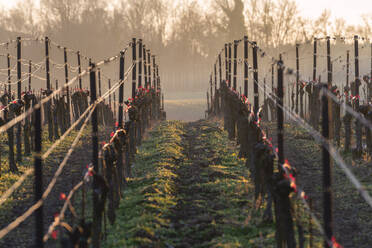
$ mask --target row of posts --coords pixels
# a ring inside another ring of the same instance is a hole
[[[145,83],[145,87],[151,84],[151,66],[153,70],[154,87],[157,83],[158,78],[158,69],[155,60],[155,55],[151,55],[150,50],[146,50],[146,46],[142,44],[142,39],[138,40],[139,48],[139,76],[138,80],[140,88],[142,85],[142,60],[143,62]],[[21,48],[21,37],[17,37],[17,98],[21,100],[22,89]],[[51,90],[49,49],[50,41],[48,37],[45,37],[45,59],[46,81],[47,94],[50,94]],[[69,113],[70,111],[70,90],[67,84],[69,81],[68,58],[67,53],[67,48],[63,47],[64,57],[64,63],[65,83],[66,99]],[[17,143],[17,161],[21,162],[22,158],[21,149],[21,126],[20,123],[17,127],[16,145]],[[49,103],[47,105],[47,118],[49,138],[51,141],[53,138],[53,126]],[[10,54],[7,54],[8,80],[8,88],[5,88],[5,91],[11,92],[11,77]],[[29,75],[28,90],[31,91],[32,65],[31,59],[29,62]],[[81,56],[79,50],[77,53],[78,73],[81,74]],[[78,82],[79,80],[79,88],[82,89],[82,79],[79,75]],[[99,95],[101,95],[101,84],[99,84]],[[136,50],[136,43],[133,47],[134,51]],[[137,52],[133,52],[134,59]],[[68,123],[70,126],[71,116]],[[100,78],[101,78],[99,73],[99,82],[101,82]],[[55,85],[59,85],[57,81]],[[131,95],[135,95],[133,91]],[[151,56],[152,58],[152,66],[151,63]],[[147,54],[147,60],[145,59]],[[110,81],[109,83],[109,89],[110,87]]]
[[[225,78],[229,87],[231,87],[232,75],[232,51],[231,47],[234,46],[233,49],[234,52],[233,57],[233,90],[237,91],[237,47],[240,41],[235,39],[234,43],[228,43],[224,45],[225,59],[225,70],[226,74]],[[296,56],[296,85],[295,111],[298,115],[300,111],[300,116],[304,118],[303,103],[303,95],[301,94],[299,89],[300,85],[300,65],[299,61],[300,56],[299,51],[300,44],[296,44],[295,48]],[[248,96],[248,45],[249,41],[245,35],[244,40],[244,95]],[[354,39],[355,69],[355,79],[360,81],[359,68],[359,47],[358,43],[359,37],[355,35]],[[254,85],[256,85],[255,81],[258,81],[257,48],[254,42],[252,42],[253,70]],[[314,37],[313,50],[313,76],[312,78],[313,82],[317,82],[317,47],[318,39]],[[331,65],[326,74],[332,79],[332,63],[330,59],[330,37],[327,37],[327,66]],[[346,59],[347,57],[346,66],[346,86],[349,87],[350,57],[350,51],[347,49]],[[255,106],[259,106],[258,90],[259,89],[254,89],[255,102]],[[218,56],[218,62],[221,80],[222,76],[221,52]],[[272,65],[272,88],[273,90],[274,75],[274,62]],[[357,84],[355,91],[355,95],[359,95],[359,85]],[[372,43],[371,46],[371,67],[370,72],[372,76]],[[217,81],[217,70],[214,71],[215,79],[215,85]],[[357,110],[359,104],[359,98],[354,106]],[[361,142],[357,142],[359,147],[361,150]],[[213,66],[217,68],[217,61]],[[213,92],[210,92],[209,96],[213,96]],[[212,80],[210,80],[211,84]]]
[[[160,92],[160,83],[159,68],[156,62],[155,55],[151,55],[150,50],[147,50],[141,39],[138,40],[139,48],[139,59],[137,62],[136,54],[137,41],[134,37],[131,44],[132,48],[132,60],[133,64],[132,75],[132,98],[135,99],[136,89],[142,87],[142,63],[144,68],[145,88],[147,89],[153,87]],[[42,146],[42,129],[41,106],[35,108],[34,114],[35,118],[35,143],[34,166],[35,179],[34,183],[35,191],[35,202],[42,200],[43,188],[43,168],[41,156]],[[95,108],[92,114],[91,120],[92,124],[92,143],[93,155],[92,160],[94,171],[98,174],[98,155],[99,151],[98,140],[98,120],[97,109]],[[43,238],[43,206],[41,205],[35,212],[35,247],[44,247]],[[96,71],[98,71],[99,83],[99,96],[101,96],[100,72],[99,68],[97,69],[95,64],[90,62],[90,88],[91,104],[94,104],[97,99],[96,78]],[[18,92],[18,98],[21,99],[21,38],[17,38],[17,58]],[[124,96],[124,82],[119,87],[119,107],[118,120],[119,128],[123,128]],[[51,92],[50,80],[49,53],[49,40],[47,36],[45,40],[47,88],[48,92]],[[120,53],[119,70],[119,80],[124,81],[124,63],[125,55],[123,51]],[[98,215],[98,203],[97,194],[93,194],[93,216]],[[69,81],[68,76],[67,51],[64,47],[65,77],[67,85]],[[92,244],[94,248],[100,247],[100,235],[92,234],[93,240]],[[80,53],[77,51],[78,61],[78,70],[80,76],[81,73],[81,66]],[[10,81],[10,63],[8,54],[8,75]],[[98,188],[97,183],[93,178],[93,189]],[[69,102],[69,87],[66,86],[68,104]],[[136,85],[137,73],[137,63],[139,68],[138,75],[138,85]],[[79,76],[79,87],[82,88],[82,78]],[[20,142],[17,135],[17,151]],[[109,103],[111,108],[111,95],[110,93]],[[109,91],[111,88],[111,82],[109,79]],[[51,125],[48,118],[48,127],[51,127]],[[11,87],[9,83],[9,92],[11,92]],[[20,122],[17,125],[20,131]],[[114,105],[115,103],[115,93],[114,95]],[[48,116],[52,114],[48,112]],[[151,63],[151,58],[152,56],[152,66]]]
[[[333,234],[333,219],[332,172],[332,161],[329,152],[329,144],[324,144],[322,148],[323,184],[323,211],[324,229],[327,239],[324,243],[325,248],[331,247],[328,241],[332,240]],[[331,54],[330,37],[326,37],[327,47],[327,84],[323,84],[322,105],[322,136],[327,140],[332,140],[333,129],[332,122],[332,99],[324,92],[331,91],[332,85],[332,69]],[[284,95],[283,86],[283,72],[285,67],[280,54],[280,58],[277,64],[277,84],[277,112],[278,144],[278,156],[280,164],[284,164],[284,149],[283,140],[284,117],[282,108]],[[225,58],[225,78],[227,85],[235,91],[237,90],[237,47],[240,41],[235,40],[233,44],[234,45],[233,64],[233,85],[231,85],[231,70],[232,58],[231,49],[232,43],[225,44],[224,48]],[[251,42],[253,55],[254,103],[254,113],[257,113],[259,106],[258,80],[257,46],[256,42]],[[248,37],[244,36],[244,96],[248,97],[248,75],[249,71],[248,64]],[[359,96],[359,55],[358,36],[354,36],[355,72],[356,85],[354,94]],[[299,94],[300,75],[299,60],[299,44],[296,44],[296,90],[295,111],[297,115],[299,111],[298,106],[299,102],[298,98]],[[214,65],[214,95],[212,84],[213,84],[212,73],[210,77],[210,105],[208,100],[208,106],[212,106],[213,100],[213,95],[217,96],[217,61]],[[317,78],[317,38],[314,39],[313,62],[313,81],[316,82]],[[361,150],[362,146],[361,123],[356,121],[357,150]],[[346,82],[346,86],[349,87],[349,64],[350,54],[347,50]],[[220,88],[222,83],[222,72],[221,53],[219,53],[218,58]],[[303,102],[302,95],[300,95],[300,116],[303,117]],[[272,89],[274,89],[274,62],[272,65]],[[359,99],[357,98],[354,108],[357,112],[359,108]],[[372,74],[372,44],[371,46],[371,76]]]
[[[233,57],[233,84],[232,88],[235,92],[237,89],[237,55],[238,45],[241,41],[236,39],[232,45],[232,43],[228,43],[224,45],[225,62],[225,79],[229,88],[231,88],[232,66],[232,51],[231,47],[234,46],[233,49],[234,52]],[[253,61],[253,67],[254,89],[254,110],[256,114],[259,108],[259,103],[258,78],[258,61],[257,56],[258,48],[256,42],[251,42],[252,47]],[[248,97],[248,77],[249,73],[248,58],[248,53],[249,41],[247,36],[244,36],[244,61],[243,59],[244,67],[244,95]],[[220,86],[222,82],[222,62],[221,53],[219,53],[218,58],[219,74]],[[217,61],[214,65],[214,74],[215,94],[217,89]],[[212,73],[210,79],[210,100],[213,96],[212,87],[213,82],[212,79]]]

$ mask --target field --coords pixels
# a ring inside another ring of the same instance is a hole
[[[172,120],[193,121],[201,119],[205,117],[206,101],[206,96],[204,92],[166,92],[165,95],[165,110],[167,113],[167,119]]]

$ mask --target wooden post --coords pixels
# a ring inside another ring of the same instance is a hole
[[[93,217],[92,240],[92,248],[100,248],[101,232],[101,221],[102,219],[100,215],[99,208],[98,203],[99,205],[99,194],[100,190],[99,188],[99,184],[95,176],[93,178]],[[97,111],[96,107],[93,112],[91,121],[92,125],[92,151],[93,149],[92,158],[92,162],[95,175],[99,173],[98,154],[99,150],[98,141],[98,128]],[[96,84],[96,67],[94,63],[90,64],[90,68],[91,66],[90,73],[90,90],[91,104],[94,105],[97,99]]]
[[[310,99],[305,97],[304,100],[304,116],[306,119],[308,112],[308,107],[307,109],[308,105],[308,99]],[[309,80],[310,82],[310,77]]]
[[[350,58],[350,53],[348,49],[347,51],[347,55],[346,70],[346,86],[349,87],[349,68],[350,62],[349,64]]]
[[[28,87],[28,91],[31,91],[31,81],[32,67],[32,62],[33,61],[29,60],[29,82],[27,83],[29,83]]]
[[[50,67],[49,48],[49,44],[50,42],[48,37],[45,37],[45,62],[46,68],[45,66],[46,72],[46,86],[48,95],[51,89],[50,74]],[[53,132],[53,123],[51,109],[51,101],[50,101],[46,104],[46,108],[45,109],[47,113],[48,129],[48,137],[50,141],[54,139],[52,138],[55,136]]]
[[[224,52],[225,50],[225,81],[228,81],[228,45],[229,44],[225,43]]]
[[[351,116],[350,114],[346,112],[345,115],[344,119],[345,135],[345,143],[344,148],[345,151],[349,151],[350,147],[351,139]],[[346,71],[346,82],[347,94],[345,97],[345,102],[348,106],[352,106],[350,102],[350,95],[352,95],[352,91],[350,90],[349,83],[349,75],[350,57],[350,53],[348,49],[347,51]]]
[[[213,86],[212,79],[212,72],[210,75],[210,98],[211,102],[210,100],[211,108],[212,110],[213,108],[213,95],[212,84]]]
[[[257,112],[259,108],[259,100],[258,83],[258,69],[257,52],[257,44],[254,40],[253,45],[253,60],[254,78],[254,114],[257,114]]]
[[[244,96],[248,97],[248,64],[248,37],[246,36],[244,36]]]
[[[327,43],[327,76],[328,88],[329,90],[332,85],[332,79],[331,64],[330,47],[330,37],[328,36],[326,37]]]
[[[290,85],[288,82],[287,87],[287,97],[288,105],[291,109],[293,112],[293,105],[291,103],[291,94],[290,89],[291,91],[290,86]]]
[[[119,88],[119,99],[118,116],[119,114],[118,121],[118,128],[123,128],[123,113],[124,95],[124,84],[122,83]],[[120,63],[119,74],[119,78],[121,82],[124,80],[124,52],[121,52],[120,55]],[[115,94],[114,97],[114,108],[116,108]]]
[[[35,135],[34,146],[35,150],[34,157],[34,187],[35,192],[34,199],[35,203],[42,199],[43,189],[42,163],[41,153],[42,151],[42,137],[41,114],[41,107],[37,107],[34,113],[35,123],[34,121]],[[35,247],[44,247],[43,238],[43,205],[41,205],[35,212]]]
[[[49,55],[49,38],[47,37],[45,37],[45,55],[46,71],[46,86],[49,91],[51,87],[50,86],[50,72]]]
[[[133,38],[132,41],[132,61],[133,65],[132,74],[132,96],[133,100],[135,99],[136,89],[136,57],[136,38]]]
[[[360,93],[359,92],[359,86],[361,82],[359,76],[359,51],[358,42],[359,38],[356,34],[356,36],[354,36],[354,43],[355,63],[355,94],[356,98],[354,108],[357,111],[359,111],[359,103],[360,105],[359,97]],[[356,146],[358,153],[362,151],[362,129],[360,121],[356,120],[356,140],[357,138]]]
[[[298,106],[299,100],[298,102],[299,98],[298,100],[299,92],[299,44],[296,44],[296,90],[295,107],[295,111],[297,115],[299,111],[298,110]]]
[[[8,91],[11,95],[11,75],[10,60],[10,54],[7,54],[7,67],[8,71],[7,69],[8,75]]]
[[[207,91],[206,95],[207,93],[207,110],[209,116],[210,109],[209,96],[209,92]]]
[[[21,38],[19,37],[17,37],[17,84],[17,98],[20,99],[21,99],[21,94],[22,90],[21,79],[22,75],[21,68]],[[17,125],[16,144],[17,149],[16,158],[17,161],[20,162],[22,161],[22,149],[21,136],[22,126],[21,122],[18,122]]]
[[[157,83],[156,74],[156,59],[155,55],[152,55],[152,60],[153,58],[152,64],[153,62],[152,66],[153,72],[153,85],[156,91],[157,87],[157,85],[156,81]]]
[[[280,59],[277,65],[278,81],[277,90],[278,88],[277,97],[277,126],[278,132],[277,136],[278,144],[278,160],[279,164],[284,164],[284,149],[283,130],[284,126],[283,111],[282,106],[283,108],[283,98],[284,94],[283,87],[283,62],[280,54]],[[279,170],[282,175],[284,173],[280,165],[279,166]]]
[[[147,59],[148,71],[148,87],[151,88],[151,81],[152,83],[151,74],[151,55],[150,50],[147,50],[147,55],[148,55]]]
[[[103,96],[102,95],[101,88],[101,72],[100,68],[96,69],[98,70],[98,79],[99,93],[99,97]]]
[[[234,65],[233,72],[233,90],[237,91],[237,53],[238,41],[236,40],[234,40],[234,56],[233,54],[234,58],[233,65]]]
[[[281,166],[284,164],[284,140],[283,136],[284,132],[283,105],[283,72],[284,68],[282,58],[280,54],[280,59],[277,65],[278,71],[278,88],[277,111],[277,117],[278,121],[277,125],[278,155],[278,168],[279,172],[277,176],[277,184],[275,188],[274,195],[275,210],[277,247],[280,248],[295,248],[296,244],[294,235],[293,222],[291,214],[291,205],[289,197],[290,189],[289,191],[289,186],[282,183],[285,173]]]
[[[146,47],[147,46],[143,45],[143,62],[144,76],[145,88],[148,89],[148,83],[147,68],[146,52]]]
[[[120,85],[119,88],[119,114],[118,129],[123,128],[124,128],[124,123],[123,119],[124,111],[124,82],[125,56],[124,51],[120,51],[120,56],[119,67],[120,65],[119,72]],[[121,146],[117,154],[117,164],[118,172],[119,188],[120,194],[121,196],[121,191],[125,182],[125,176],[123,162],[123,151]],[[135,86],[135,81],[136,77],[135,74],[133,78],[134,80],[134,88]],[[134,55],[134,62],[135,60],[135,53]],[[134,101],[134,96],[133,99]]]
[[[231,45],[233,44],[229,43],[228,44],[229,55],[228,66],[228,87],[231,88],[231,59],[232,61],[231,56],[232,56],[231,51]]]
[[[22,93],[21,84],[21,73],[22,75],[21,68],[21,38],[19,37],[17,37],[17,81],[17,98],[20,99],[21,99],[21,91]]]
[[[64,47],[64,60],[65,66],[64,64],[65,70],[65,82],[66,94],[67,102],[68,120],[68,126],[70,126],[71,122],[71,118],[70,101],[70,95],[68,83],[69,82],[68,75],[68,67],[67,54],[66,47]]]
[[[215,85],[214,90],[214,95],[216,98],[217,86],[217,65],[215,62],[214,67],[214,87]]]
[[[272,77],[271,80],[272,78],[271,83],[272,83],[271,88],[272,93],[274,93],[274,64],[273,62],[271,70],[272,75],[271,75]]]
[[[317,57],[317,38],[314,38],[314,42],[313,55],[313,80],[315,83],[317,78],[316,77]]]
[[[162,108],[160,109],[164,110],[164,94],[162,94]]]
[[[142,44],[142,39],[140,39],[138,40],[139,46],[138,45],[139,52],[138,57],[139,55],[138,62],[138,88],[142,87],[142,53],[143,49]]]
[[[331,186],[332,184],[332,173],[331,169],[330,156],[327,148],[329,148],[329,144],[323,144],[322,149],[322,155],[323,177],[323,215],[324,229],[327,239],[324,243],[324,248],[331,248],[328,244],[327,240],[331,240],[333,235],[333,220],[332,209],[333,207]],[[328,86],[324,84],[323,86],[322,103],[322,135],[327,141],[329,138],[329,124],[328,97],[326,93]]]
[[[160,80],[159,71],[159,67],[160,66],[156,65],[156,74],[157,82],[156,80],[157,84],[157,90],[161,91],[160,90],[161,88],[160,85]]]
[[[327,43],[327,82],[328,90],[331,91],[332,85],[332,68],[330,52],[330,37],[328,36],[326,37]],[[328,100],[328,112],[329,130],[329,139],[332,140],[333,140],[333,122],[332,105],[332,100],[330,97]]]
[[[266,95],[266,77],[264,77],[264,92],[263,97],[265,103]],[[265,112],[265,114],[266,114],[266,113]]]
[[[111,94],[109,94],[109,107],[112,111],[112,107]],[[108,79],[108,86],[110,92],[111,89],[111,79]]]
[[[222,65],[221,56],[221,52],[220,52],[218,57],[219,69],[219,79],[220,83],[219,87],[221,87],[222,81]]]
[[[78,66],[78,72],[80,76],[81,73],[81,64],[80,51],[77,52]],[[82,79],[79,75],[79,88],[82,89]]]
[[[116,92],[113,93],[113,97],[114,105],[113,103],[114,107],[114,112],[115,120],[117,120],[117,115],[116,100]]]

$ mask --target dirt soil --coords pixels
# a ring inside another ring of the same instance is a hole
[[[60,199],[60,193],[65,193],[66,197],[70,191],[78,182],[82,180],[83,174],[86,169],[86,165],[90,163],[92,154],[91,145],[91,139],[89,135],[87,136],[83,136],[78,146],[72,154],[50,194],[46,200],[43,207],[44,225],[44,233],[46,233],[50,224],[54,221],[54,215],[60,211],[63,205],[64,201]],[[33,247],[34,242],[35,218],[32,214],[28,219],[21,224],[0,241],[0,247],[12,247],[16,248]],[[21,192],[17,192],[17,202],[16,207],[12,208],[9,213],[6,214],[10,222],[0,224],[0,228],[2,228],[22,214],[33,204],[33,176],[23,184]],[[44,163],[43,188],[45,190],[53,176],[59,164],[63,159],[67,150],[64,153],[52,154],[55,163],[52,164]],[[107,129],[99,132],[99,140],[100,142],[108,140],[110,130]],[[67,210],[67,220],[71,220],[71,215],[69,215]],[[47,247],[52,247],[51,245],[47,244]]]
[[[192,247],[210,242],[214,237],[222,235],[212,223],[217,223],[221,220],[221,216],[217,216],[216,212],[227,207],[218,200],[218,191],[201,187],[216,175],[212,175],[207,158],[213,157],[213,152],[202,147],[202,140],[197,138],[201,135],[200,124],[194,122],[192,123],[187,123],[185,127],[185,133],[183,136],[184,153],[186,157],[184,164],[176,170],[177,177],[176,186],[179,199],[176,206],[171,213],[171,219],[177,233],[183,234],[178,247]]]
[[[346,248],[357,247],[364,248],[371,247],[372,241],[372,236],[369,231],[372,230],[372,209],[364,200],[337,164],[333,163],[333,168],[333,217],[334,235],[338,242]],[[321,222],[322,218],[322,174],[321,151],[319,146],[306,131],[293,124],[285,124],[284,149],[285,158],[288,159],[291,166],[295,167],[298,173],[297,180],[298,185],[309,195],[312,200],[314,211]],[[372,181],[370,177],[372,173],[372,164],[370,160],[361,160],[356,163],[351,161],[351,154],[342,153],[342,147],[338,150],[343,156],[346,163],[353,172],[372,195]],[[276,129],[276,123],[264,123],[265,129],[268,130],[268,136],[273,138],[273,144],[277,144]]]
[[[115,224],[108,228],[108,236],[102,247],[108,248],[121,247],[253,247],[274,247],[274,224],[263,222],[263,216],[265,205],[256,206],[254,198],[254,189],[253,184],[250,180],[249,171],[245,165],[244,160],[238,158],[235,142],[228,140],[227,135],[215,121],[200,120],[195,122],[186,123],[174,121],[161,123],[159,127],[154,130],[149,139],[144,141],[136,157],[136,164],[133,169],[133,179],[128,180],[128,187],[124,192],[123,198],[117,213],[118,218]]]

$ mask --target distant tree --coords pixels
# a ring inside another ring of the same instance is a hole
[[[124,22],[128,25],[129,30],[129,34],[134,37],[141,37],[147,41],[147,43],[158,50],[160,50],[163,48],[166,31],[167,22],[169,17],[167,6],[163,0],[121,0],[119,9],[122,9],[122,18]]]
[[[59,43],[90,55],[94,60],[106,57],[108,53],[114,53],[126,46],[132,37],[143,38],[146,45],[151,48],[153,53],[158,55],[158,62],[174,74],[167,78],[166,84],[176,85],[175,81],[183,80],[187,88],[192,83],[196,87],[200,87],[211,70],[210,65],[216,61],[216,55],[226,42],[242,38],[245,34],[252,40],[256,40],[260,45],[270,49],[275,52],[296,42],[309,42],[315,37],[322,37],[327,35],[344,36],[350,37],[355,34],[371,38],[372,30],[372,15],[363,15],[363,24],[357,26],[349,25],[342,17],[331,22],[331,14],[330,10],[324,10],[319,17],[303,18],[298,11],[297,3],[293,0],[212,0],[207,8],[203,8],[197,0],[184,0],[180,1],[166,0],[118,0],[109,4],[109,1],[93,0],[40,0],[40,7],[36,6],[34,0],[23,0],[13,9],[0,11],[0,34],[3,40],[19,36],[43,36],[47,35],[53,40]],[[62,56],[58,55],[58,59],[62,60]]]
[[[359,25],[357,28],[357,32],[356,33],[364,37],[367,37],[372,38],[372,14],[368,14],[370,15],[362,15],[363,25]]]
[[[227,35],[229,39],[229,40],[238,39],[239,39],[244,36],[246,30],[244,18],[244,4],[242,0],[234,0],[234,2],[233,6],[229,0],[214,0],[223,12],[227,19]]]
[[[332,30],[333,35],[337,37],[341,37],[346,35],[346,23],[345,19],[341,18],[336,18],[331,30]]]
[[[289,43],[294,41],[295,33],[297,32],[296,28],[296,24],[298,12],[297,6],[295,1],[290,0],[278,0],[277,5],[275,9],[273,23],[273,46],[279,47],[284,44]]]
[[[312,26],[312,32],[315,37],[324,37],[330,34],[329,30],[330,30],[331,25],[331,21],[330,20],[331,14],[330,10],[325,9],[318,18],[313,21]]]
[[[39,34],[41,30],[38,27],[35,20],[37,16],[37,10],[34,1],[30,0],[25,0],[20,2],[12,9],[10,9],[8,13],[4,15],[2,19],[3,21],[3,25],[10,31],[18,33],[27,33],[35,36]]]

